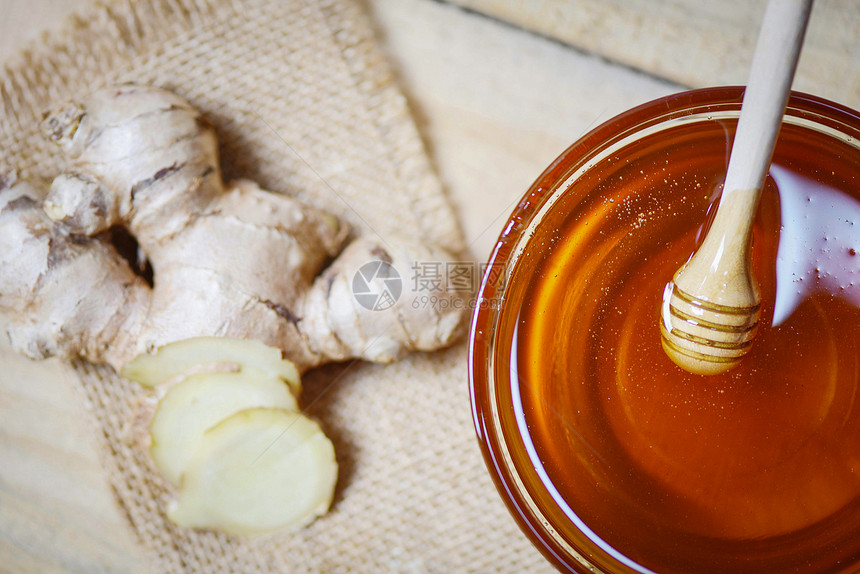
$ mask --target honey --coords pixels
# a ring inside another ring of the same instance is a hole
[[[529,232],[506,279],[504,303],[493,341],[493,380],[506,382],[493,398],[510,466],[526,469],[514,477],[501,472],[502,487],[529,491],[534,512],[518,499],[512,507],[527,523],[539,522],[568,548],[568,553],[581,555],[572,564],[558,557],[562,551],[531,534],[552,559],[578,572],[590,570],[673,573],[746,572],[860,572],[860,311],[853,278],[860,270],[850,227],[860,224],[860,154],[855,143],[810,130],[800,121],[784,125],[774,156],[774,176],[766,182],[754,231],[752,260],[763,298],[762,322],[752,350],[738,367],[722,375],[704,377],[681,370],[665,354],[660,344],[659,308],[664,285],[697,247],[719,195],[736,120],[716,113],[641,136],[582,167]],[[798,199],[807,197],[811,206],[839,196],[836,222],[816,218]],[[785,311],[776,326],[771,322],[778,291]]]

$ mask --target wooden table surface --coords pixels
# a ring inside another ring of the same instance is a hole
[[[458,212],[470,247],[476,258],[485,259],[509,212],[529,184],[561,151],[591,127],[632,106],[687,87],[743,83],[765,1],[643,0],[450,0],[372,0],[365,3],[377,26],[378,37],[397,73],[431,157]],[[101,471],[85,409],[63,365],[53,361],[35,364],[13,354],[3,341],[0,348],[0,572],[146,573],[145,561],[117,509]],[[796,86],[860,109],[860,4],[855,0],[818,0],[812,20]],[[41,31],[53,29],[90,0],[0,0],[0,62],[13,57],[26,42],[38,41]]]

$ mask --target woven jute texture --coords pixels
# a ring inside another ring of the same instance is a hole
[[[56,36],[44,38],[40,49],[19,55],[0,76],[0,162],[18,170],[23,177],[50,179],[62,169],[62,158],[37,132],[43,110],[96,88],[119,82],[145,83],[170,88],[200,108],[219,131],[224,178],[249,177],[272,191],[290,194],[347,219],[359,233],[408,233],[458,252],[463,245],[454,215],[431,169],[404,100],[376,46],[369,21],[354,0],[125,0],[94,8]],[[250,539],[179,529],[168,522],[163,511],[172,493],[135,440],[131,422],[144,392],[107,368],[77,363],[79,386],[90,411],[103,466],[121,512],[151,560],[152,572],[539,572],[550,568],[515,526],[492,485],[483,464],[472,427],[466,381],[466,353],[463,341],[447,351],[409,357],[392,367],[355,363],[327,366],[305,376],[304,409],[319,420],[335,444],[341,473],[332,511],[303,530]]]

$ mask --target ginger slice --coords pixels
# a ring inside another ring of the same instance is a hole
[[[315,421],[295,411],[266,408],[253,408],[237,412],[207,431],[194,458],[190,462],[182,479],[180,496],[168,506],[168,517],[182,527],[217,529],[228,533],[244,535],[260,534],[283,528],[299,528],[327,511],[332,501],[337,475],[337,466],[333,446]]]
[[[158,348],[154,353],[140,355],[125,365],[119,374],[146,387],[153,387],[173,380],[187,374],[192,370],[241,370],[251,367],[288,383],[296,395],[300,392],[300,380],[298,371],[293,363],[282,358],[281,351],[256,340],[215,337],[196,337],[170,343]]]
[[[150,453],[156,466],[167,480],[178,486],[186,465],[196,451],[205,432],[220,421],[240,410],[253,407],[274,407],[298,411],[298,402],[284,381],[251,367],[246,367],[240,372],[199,373],[189,376],[171,387],[159,402],[149,429],[151,440]]]

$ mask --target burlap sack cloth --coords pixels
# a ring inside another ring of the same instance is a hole
[[[429,165],[406,104],[376,46],[369,21],[354,0],[138,0],[127,0],[95,8],[34,52],[20,55],[0,77],[0,161],[29,177],[53,178],[63,166],[57,152],[37,131],[42,112],[53,105],[107,84],[132,81],[171,88],[202,110],[218,129],[225,179],[247,177],[274,191],[292,194],[347,219],[359,233],[410,233],[458,252],[463,246],[455,217]],[[142,391],[105,368],[77,364],[80,386],[91,413],[104,468],[120,509],[152,561],[152,572],[546,572],[549,567],[514,524],[493,487],[483,464],[472,427],[466,379],[465,341],[451,349],[430,355],[414,355],[391,367],[354,363],[326,367],[306,376],[303,403],[307,412],[319,419],[335,444],[341,472],[332,512],[301,531],[251,539],[180,529],[168,522],[163,512],[170,493],[144,452],[131,441],[127,424]]]

